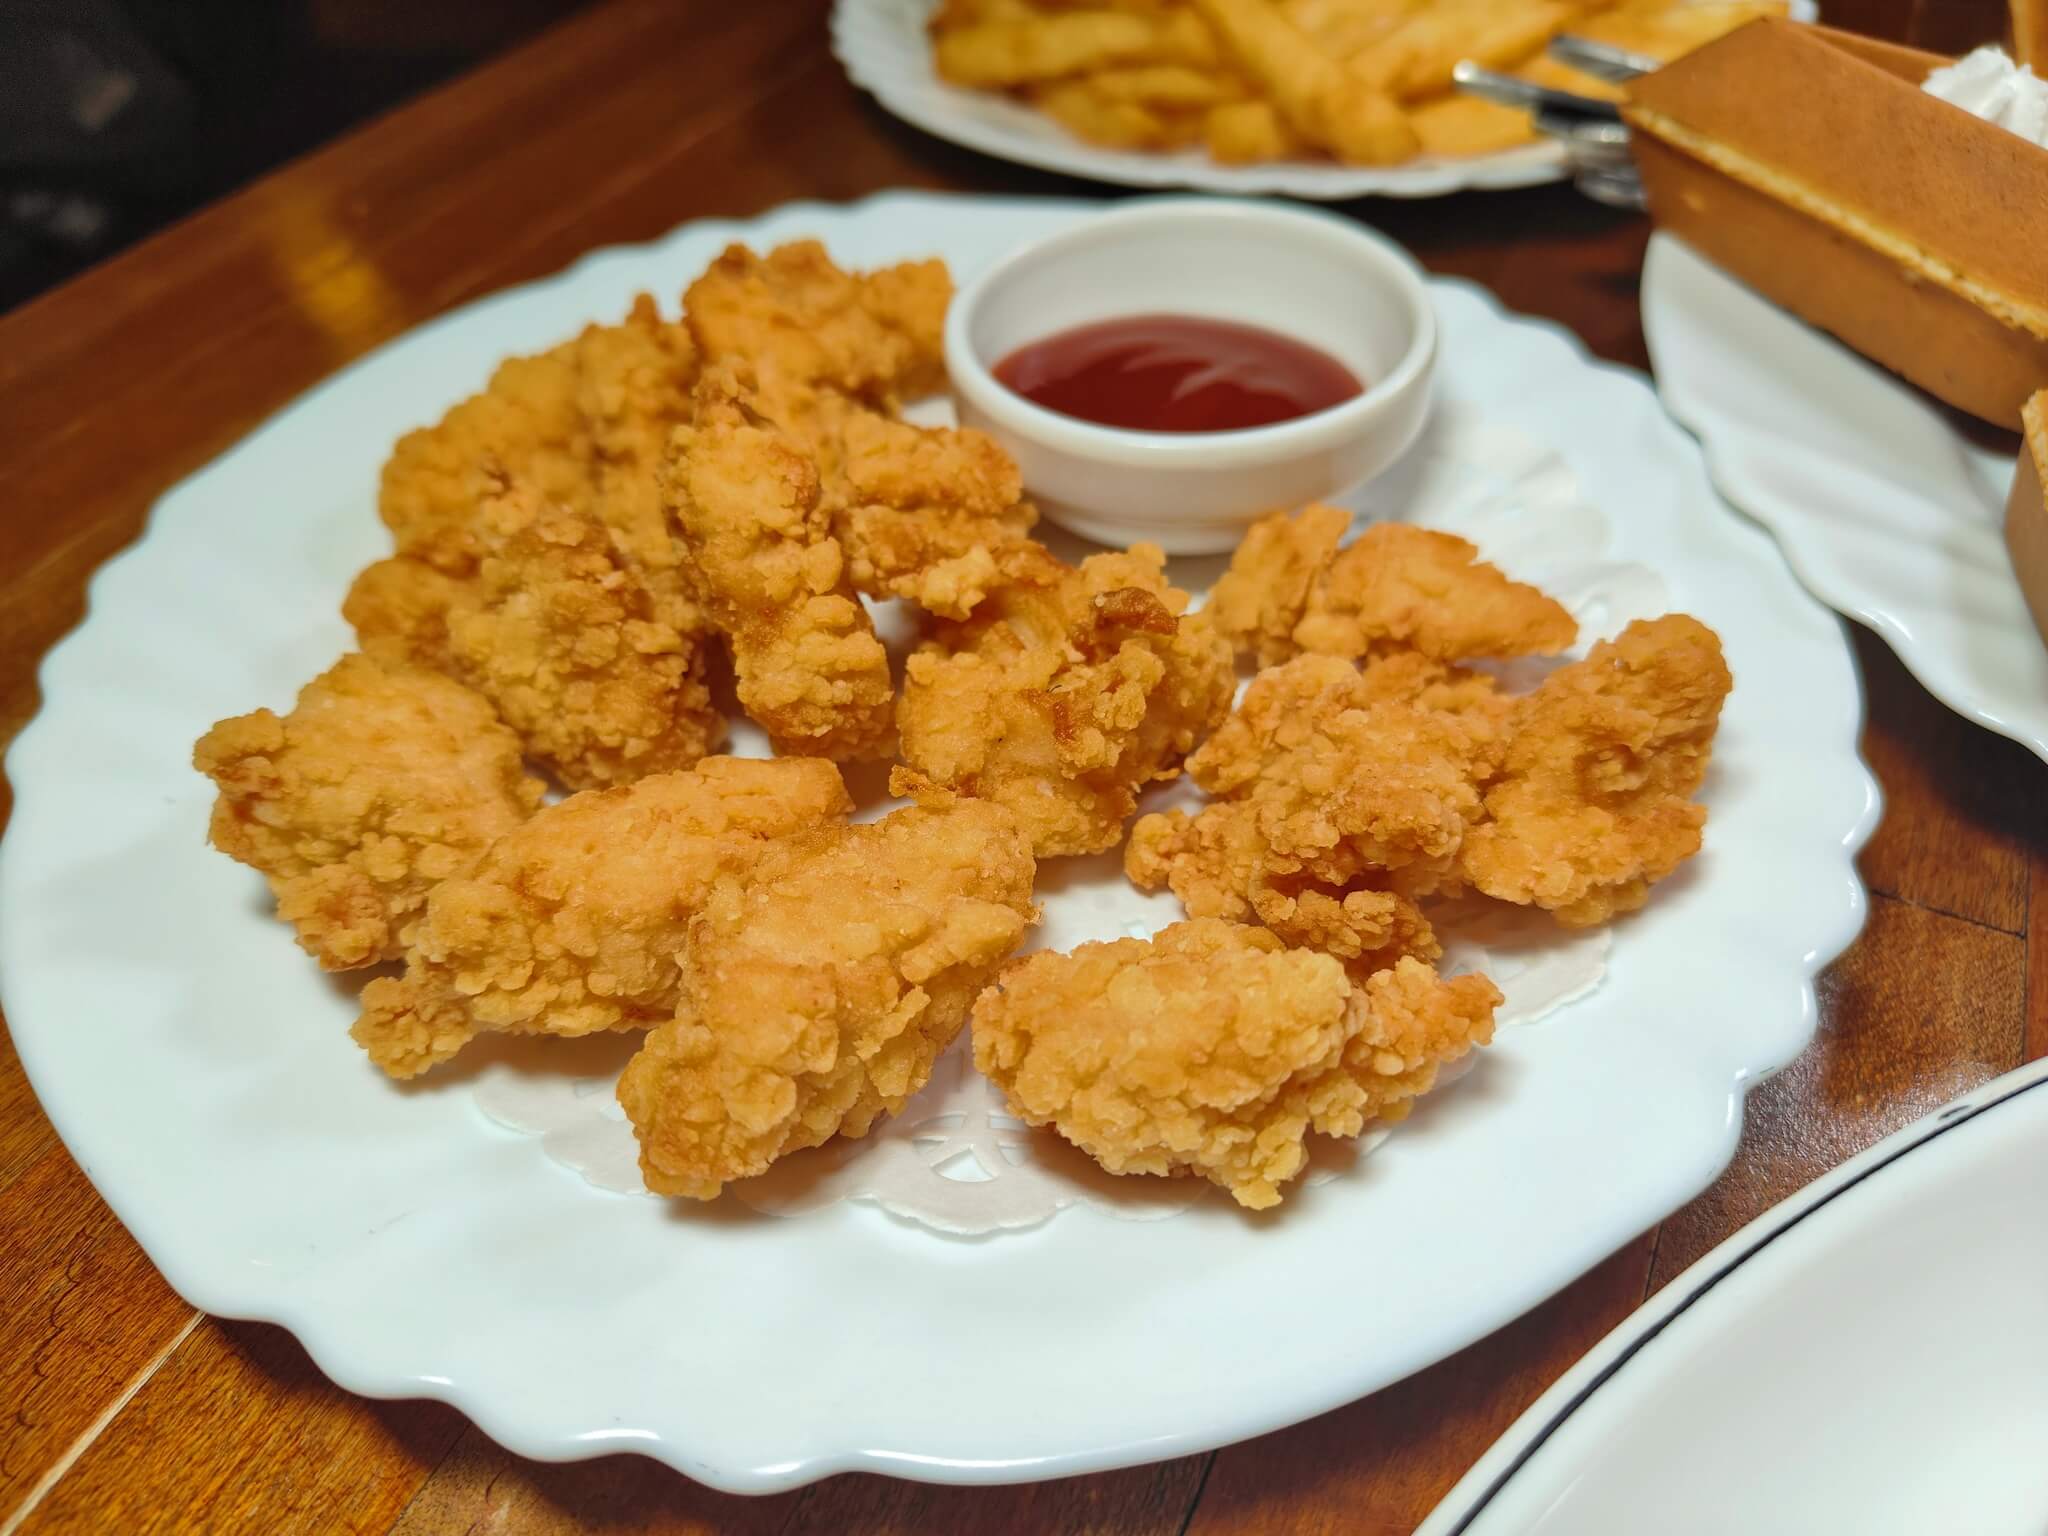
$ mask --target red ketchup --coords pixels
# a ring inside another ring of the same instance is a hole
[[[1151,432],[1185,433],[1241,430],[1296,419],[1360,396],[1364,386],[1341,362],[1316,348],[1264,328],[1220,320],[1173,314],[1145,314],[1078,326],[1016,349],[995,366],[995,377],[1010,389],[1048,410],[1107,426]]]

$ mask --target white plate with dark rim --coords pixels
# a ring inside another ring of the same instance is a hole
[[[1689,1268],[1556,1382],[1469,1471],[1420,1529],[1419,1536],[1633,1536],[1639,1532],[1803,1536],[1817,1532],[2039,1536],[2048,1520],[2048,1060],[1999,1078],[1869,1149],[1756,1220]]]
[[[1469,190],[1504,190],[1561,181],[1568,175],[1564,151],[1552,141],[1536,142],[1485,155],[1465,157],[1423,156],[1397,166],[1369,167],[1306,159],[1237,166],[1219,164],[1197,149],[1161,153],[1104,148],[1079,140],[1047,116],[1002,94],[961,89],[936,77],[926,26],[937,0],[836,0],[831,20],[833,48],[852,80],[896,117],[943,139],[1008,161],[1111,184],[1143,188],[1185,188],[1245,195],[1282,195],[1313,201],[1335,201],[1374,195],[1424,199]],[[1794,18],[1811,22],[1818,15],[1814,0],[1792,0]]]
[[[2002,525],[2018,439],[2009,448],[1902,380],[1783,310],[1666,233],[1651,240],[1642,283],[1642,314],[1659,393],[1672,414],[1698,436],[1715,483],[1728,500],[1772,531],[1800,579],[1821,601],[1878,632],[1920,682],[1949,708],[2048,759],[2048,648],[2032,622],[2003,544]]]
[[[1746,1086],[1795,1057],[1815,1028],[1814,974],[1858,932],[1865,905],[1853,858],[1877,820],[1877,789],[1856,755],[1861,695],[1840,622],[1801,593],[1768,539],[1717,504],[1697,454],[1636,373],[1595,363],[1557,327],[1507,315],[1474,286],[1437,281],[1443,407],[1483,412],[1554,450],[1611,527],[1607,547],[1574,556],[1639,563],[1665,576],[1673,603],[1719,628],[1736,678],[1706,792],[1708,851],[1617,932],[1605,985],[1541,1026],[1514,1032],[1367,1162],[1257,1220],[1213,1199],[1167,1221],[1122,1221],[1077,1206],[1028,1231],[961,1241],[846,1203],[785,1220],[600,1192],[482,1114],[461,1082],[393,1087],[348,1042],[351,991],[320,977],[270,917],[257,879],[203,846],[210,787],[188,768],[190,741],[216,717],[288,698],[348,642],[334,609],[354,569],[383,551],[373,486],[392,438],[479,385],[499,356],[539,349],[647,288],[672,299],[724,243],[818,236],[853,266],[940,253],[963,279],[1017,247],[1091,217],[1089,203],[891,195],[848,206],[792,205],[750,223],[700,223],[456,310],[351,365],[163,498],[141,541],[94,578],[88,619],[43,665],[43,709],[8,754],[18,805],[0,857],[0,980],[20,1057],[67,1146],[173,1285],[200,1308],[288,1326],[335,1381],[367,1396],[444,1398],[517,1453],[555,1460],[638,1450],[721,1488],[765,1493],[846,1469],[973,1484],[1068,1475],[1195,1452],[1318,1414],[1442,1358],[1529,1308],[1701,1190],[1732,1155]]]

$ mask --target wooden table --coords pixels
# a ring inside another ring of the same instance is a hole
[[[1867,633],[1854,633],[1870,705],[1864,747],[1889,800],[1885,823],[1862,860],[1873,903],[1865,935],[1821,980],[1819,1038],[1797,1063],[1753,1094],[1737,1160],[1708,1192],[1528,1316],[1422,1375],[1317,1421],[1208,1456],[1061,1483],[968,1493],[851,1476],[766,1501],[718,1496],[639,1458],[550,1467],[511,1457],[442,1405],[362,1402],[331,1387],[282,1329],[203,1318],[172,1293],[57,1142],[9,1049],[0,1061],[0,1532],[45,1531],[913,1531],[1176,1533],[1408,1531],[1536,1394],[1653,1291],[1740,1224],[1852,1153],[1958,1093],[2048,1049],[2048,767],[1945,711]],[[0,744],[36,709],[35,662],[81,616],[83,586],[96,565],[132,539],[156,496],[333,369],[427,317],[488,291],[554,271],[590,247],[647,239],[701,215],[747,215],[793,197],[845,199],[887,186],[1094,192],[938,144],[886,117],[847,84],[824,45],[823,1],[618,0],[240,194],[0,322]],[[1510,307],[1562,320],[1604,357],[1645,366],[1635,291],[1646,226],[1555,189],[1356,209],[1441,269],[1490,285]],[[1831,19],[1953,48],[1995,31],[1997,5],[1830,0]]]

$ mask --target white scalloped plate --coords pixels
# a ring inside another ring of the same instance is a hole
[[[1855,754],[1861,695],[1839,623],[1799,592],[1767,538],[1717,506],[1695,450],[1635,374],[1595,364],[1556,327],[1507,317],[1477,288],[1440,281],[1444,394],[1555,448],[1615,530],[1610,555],[1663,573],[1677,603],[1720,629],[1737,679],[1705,794],[1714,814],[1706,853],[1617,934],[1606,984],[1541,1028],[1515,1032],[1369,1160],[1260,1219],[1210,1200],[1167,1222],[1128,1223],[1076,1206],[1035,1229],[974,1241],[939,1236],[857,1203],[779,1219],[727,1202],[703,1211],[593,1190],[529,1138],[488,1124],[461,1069],[409,1089],[383,1081],[345,1036],[350,992],[319,977],[268,915],[259,882],[202,844],[209,787],[188,768],[189,743],[215,717],[288,697],[348,641],[334,608],[352,570],[381,551],[373,484],[391,439],[478,385],[501,354],[538,349],[646,287],[670,297],[727,241],[819,236],[851,265],[939,252],[963,279],[1008,250],[1090,216],[1089,204],[892,195],[845,207],[796,204],[752,223],[701,223],[463,308],[386,346],[319,387],[161,501],[142,540],[94,578],[89,618],[43,665],[43,710],[8,754],[18,805],[0,857],[0,980],[20,1057],[66,1145],[173,1285],[207,1311],[285,1324],[338,1383],[361,1394],[444,1398],[515,1452],[549,1459],[639,1450],[727,1490],[770,1491],[850,1468],[959,1483],[1072,1474],[1197,1451],[1320,1413],[1445,1356],[1532,1306],[1704,1187],[1733,1151],[1745,1085],[1794,1057],[1814,1029],[1813,973],[1852,940],[1865,910],[1852,859],[1876,821],[1877,789]]]
[[[1420,1536],[1665,1536],[1841,1532],[1878,1536],[1967,1531],[1972,1536],[2039,1536],[2048,1504],[2048,1214],[2048,1060],[2000,1077],[1879,1143],[1752,1222],[1681,1274],[1559,1379],[1469,1471],[1422,1526]]]
[[[1140,188],[1187,188],[1244,195],[1278,194],[1313,201],[1337,201],[1372,195],[1422,199],[1468,190],[1502,190],[1564,180],[1567,169],[1562,148],[1547,141],[1473,158],[1425,156],[1395,167],[1358,167],[1319,161],[1296,161],[1238,166],[1220,165],[1198,150],[1163,153],[1114,150],[1084,143],[1041,113],[998,94],[965,90],[936,78],[925,24],[937,0],[837,0],[831,19],[833,49],[852,79],[890,113],[938,137],[1005,160],[1101,182]],[[1814,0],[1792,0],[1794,17],[1811,22],[1818,13]]]
[[[2031,620],[2004,547],[2001,525],[2015,462],[1966,435],[1955,416],[1903,381],[1773,304],[1666,233],[1650,242],[1642,286],[1643,319],[1660,394],[1671,413],[1699,437],[1715,483],[1732,503],[1772,531],[1799,578],[1821,601],[1877,631],[1929,692],[1952,709],[2048,759],[2048,650]]]

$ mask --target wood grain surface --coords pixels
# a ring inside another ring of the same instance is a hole
[[[176,1297],[100,1201],[41,1115],[9,1046],[0,1052],[0,1536],[13,1532],[737,1532],[1079,1532],[1142,1536],[1408,1531],[1543,1387],[1685,1265],[1765,1207],[1957,1092],[2048,1050],[2048,768],[1931,701],[1877,640],[1854,634],[1869,701],[1864,749],[1887,794],[1887,819],[1862,861],[1874,898],[1867,932],[1823,978],[1815,1046],[1753,1095],[1736,1161],[1704,1195],[1524,1318],[1419,1376],[1313,1422],[1205,1457],[1033,1487],[965,1492],[849,1476],[762,1501],[719,1496],[640,1458],[546,1467],[508,1455],[443,1405],[368,1403],[338,1391],[281,1329],[202,1318]],[[477,294],[552,272],[592,247],[646,239],[698,216],[747,216],[792,198],[846,198],[893,186],[1108,195],[938,144],[889,118],[847,84],[825,45],[823,0],[736,5],[713,0],[617,0],[271,177],[0,321],[0,745],[35,711],[37,661],[81,617],[87,577],[136,535],[154,498],[348,359]],[[1431,268],[1485,283],[1510,307],[1562,321],[1602,357],[1644,367],[1636,285],[1646,226],[1555,188],[1352,209],[1413,248]],[[1995,34],[2004,8],[1984,0],[1828,0],[1829,21],[1953,49]]]

